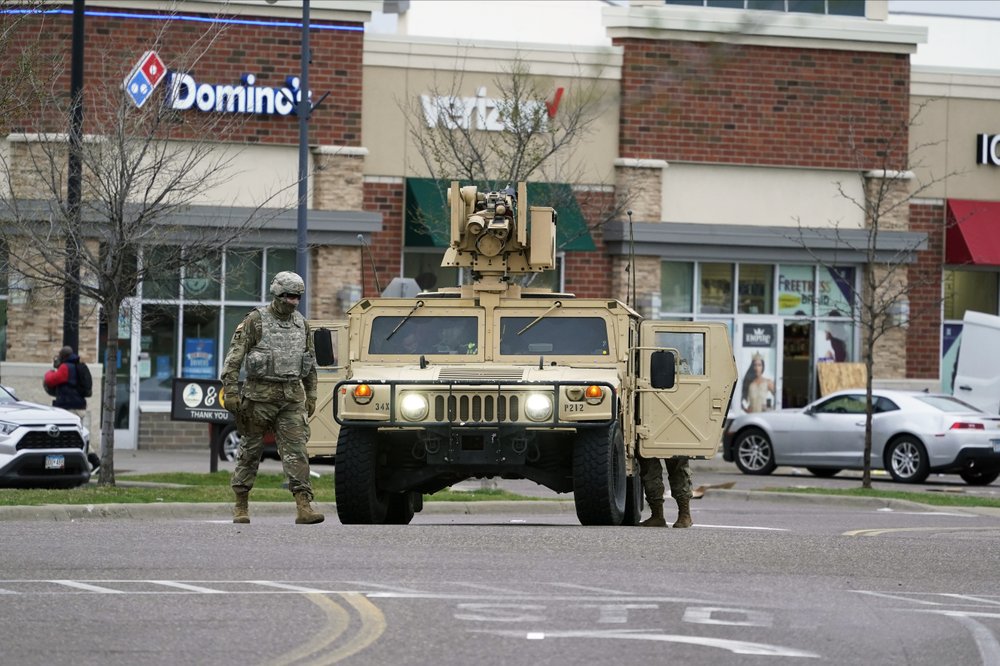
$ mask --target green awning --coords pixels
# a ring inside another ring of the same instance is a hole
[[[406,247],[448,247],[450,240],[450,221],[447,203],[447,190],[451,181],[429,179],[407,178],[405,241]],[[553,183],[528,183],[527,190],[529,205],[550,206],[556,209],[558,215],[557,230],[557,251],[592,251],[596,248],[581,210],[570,185]],[[487,189],[486,183],[480,185],[481,189]]]

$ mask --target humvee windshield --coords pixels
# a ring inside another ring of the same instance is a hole
[[[477,354],[479,349],[477,317],[467,316],[412,316],[399,326],[405,316],[380,316],[373,319],[368,353],[377,354],[435,354],[456,355]]]
[[[607,322],[601,317],[561,317],[542,318],[525,330],[535,317],[500,317],[500,355],[534,355],[539,354],[603,356],[609,354]]]

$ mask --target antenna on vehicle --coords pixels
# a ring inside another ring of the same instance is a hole
[[[376,289],[380,295],[382,291],[374,259],[370,247],[363,235],[359,233],[357,237],[361,244],[364,250],[367,250],[373,273]]]
[[[627,298],[630,298],[628,305],[635,308],[636,302],[636,289],[635,266],[634,232],[632,218],[633,211],[630,209],[626,211],[629,222],[629,263],[626,269],[629,279],[627,286]]]

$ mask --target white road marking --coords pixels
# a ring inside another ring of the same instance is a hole
[[[282,583],[267,581],[244,581],[252,584],[281,589],[299,593],[314,594],[328,594],[335,593],[334,591],[326,590],[322,590],[314,588],[310,588]]]
[[[780,528],[756,526],[734,525],[712,525],[699,523],[693,527],[702,528],[731,529],[759,530],[761,531],[790,531],[786,528]]]
[[[582,585],[569,583],[550,583],[552,586],[563,587],[585,591],[602,593],[607,594],[627,595],[628,593],[623,591]]]
[[[381,584],[368,581],[343,581],[350,584],[368,588],[379,588],[389,590],[394,592],[413,593],[419,593],[420,591],[415,589],[402,586]]]
[[[759,611],[736,608],[716,607],[687,607],[684,612],[683,621],[698,624],[739,626],[773,627],[773,617],[768,613]],[[740,616],[741,619],[731,619],[725,616]]]
[[[51,582],[53,583],[86,591],[98,593],[113,594],[122,594],[123,592],[119,590],[89,584],[77,581],[67,580],[52,580]]]
[[[607,623],[624,624],[628,623],[628,611],[633,610],[645,610],[650,609],[654,610],[659,608],[659,604],[635,604],[617,603],[615,604],[580,604],[584,608],[599,608],[599,614],[598,623]]]
[[[517,591],[505,588],[482,585],[482,584],[466,582],[453,582],[452,584],[475,589],[480,590],[515,596],[519,596],[523,593]]]
[[[547,639],[558,638],[585,638],[639,640],[688,644],[722,649],[737,654],[760,656],[776,656],[806,658],[820,658],[819,654],[799,649],[776,645],[743,641],[696,636],[688,636],[672,634],[652,633],[656,630],[615,630],[601,631],[582,630],[578,631],[560,631],[546,632],[540,636]],[[508,637],[539,638],[539,632],[528,632],[513,630],[471,630],[478,633],[486,633]]]
[[[1000,605],[1000,600],[987,599],[981,596],[964,595],[949,593],[943,593],[942,596],[953,598],[961,600],[966,600],[975,603],[993,605]]]
[[[989,618],[993,619],[1000,618],[1000,613],[988,613],[946,610],[910,609],[902,609],[916,612],[938,614],[956,619],[968,629],[972,635],[984,664],[1000,664],[1000,645],[991,631],[980,623],[972,619],[974,617]]]
[[[191,592],[206,594],[224,594],[225,592],[218,590],[179,582],[163,580],[150,580],[148,582]]]
[[[908,596],[864,590],[852,590],[856,593],[899,601],[904,601],[927,605],[937,606],[944,605],[939,602],[927,600],[918,599]]]

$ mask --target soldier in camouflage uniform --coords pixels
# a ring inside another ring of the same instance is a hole
[[[222,373],[225,407],[236,416],[237,429],[242,437],[231,482],[236,497],[234,523],[249,523],[248,496],[257,475],[265,432],[274,432],[285,475],[297,505],[297,524],[321,523],[325,517],[312,509],[313,495],[306,447],[310,434],[308,419],[316,411],[317,379],[313,341],[308,324],[296,308],[304,292],[304,281],[296,273],[285,271],[275,276],[269,288],[273,298],[271,304],[252,310],[236,328]],[[245,360],[246,380],[241,391],[238,384],[239,372]]]
[[[671,493],[678,507],[678,518],[672,527],[679,528],[687,528],[693,525],[690,513],[690,501],[692,497],[692,479],[688,457],[678,456],[663,460],[666,467]],[[660,459],[639,457],[640,473],[646,500],[652,512],[652,516],[641,523],[642,526],[657,527],[667,527],[664,515],[664,486]]]

